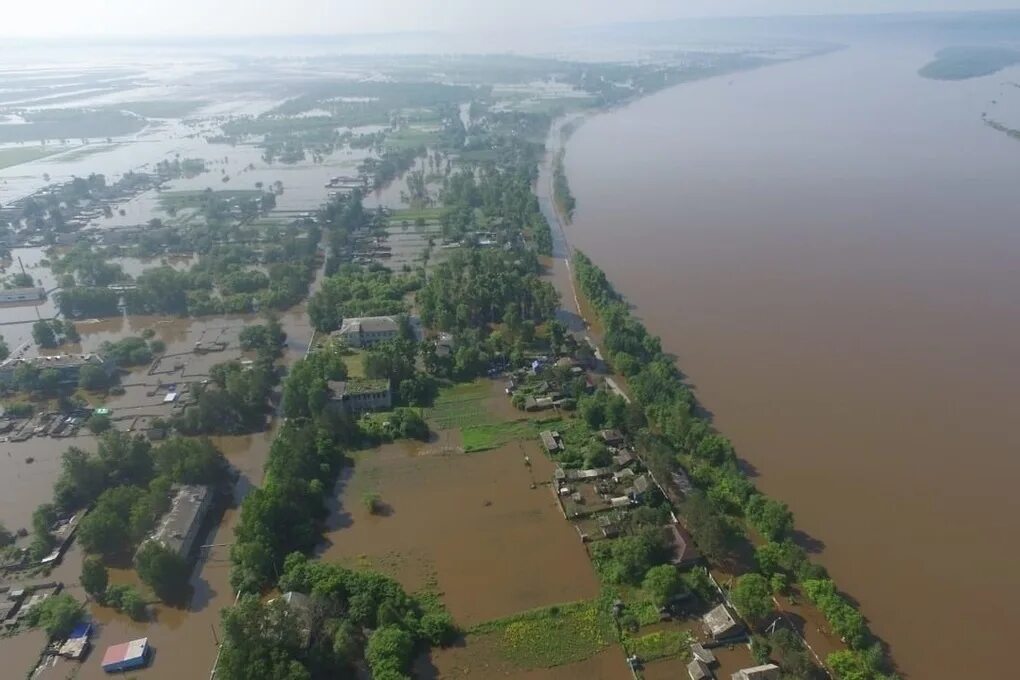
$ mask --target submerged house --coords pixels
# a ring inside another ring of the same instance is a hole
[[[781,671],[780,667],[774,664],[767,664],[739,670],[731,675],[731,680],[779,680]]]
[[[91,365],[100,368],[108,376],[112,376],[116,371],[116,365],[98,353],[87,353],[85,354],[66,354],[50,356],[41,356],[29,358],[12,357],[0,364],[0,380],[7,381],[13,380],[15,372],[20,365],[27,364],[40,371],[50,369],[54,370],[58,374],[60,383],[65,385],[78,383],[80,371],[84,366]]]

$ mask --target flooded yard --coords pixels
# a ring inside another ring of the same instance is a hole
[[[369,564],[395,576],[409,590],[437,587],[457,623],[466,626],[541,606],[590,598],[597,593],[598,585],[578,535],[564,519],[546,482],[552,475],[552,465],[539,450],[537,441],[516,442],[478,454],[419,455],[407,444],[391,444],[358,455],[356,463],[337,484],[337,501],[321,558],[328,561]],[[371,515],[361,500],[366,493],[378,493],[384,508],[380,514]],[[525,455],[530,456],[531,468],[525,464]]]

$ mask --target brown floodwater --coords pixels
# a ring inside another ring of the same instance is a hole
[[[1020,144],[982,124],[981,116],[1020,75],[1019,68],[964,82],[935,82],[915,75],[930,53],[902,48],[853,48],[829,55],[676,87],[584,123],[567,144],[567,169],[578,206],[568,238],[601,265],[694,383],[698,396],[755,471],[760,488],[790,505],[818,558],[862,609],[910,678],[992,677],[1013,662],[1012,639],[1020,629],[1018,508],[1014,486],[1020,469],[1017,433],[1020,318]]]
[[[321,558],[328,561],[369,565],[390,574],[411,590],[435,586],[459,625],[468,626],[528,609],[589,598],[598,594],[597,581],[577,533],[561,514],[548,483],[554,468],[534,441],[526,441],[475,454],[433,454],[434,447],[425,446],[421,451],[405,441],[362,453],[337,485],[337,500]],[[361,500],[368,491],[379,494],[384,511],[373,516]],[[524,455],[530,456],[531,466],[525,466]]]
[[[215,661],[221,609],[233,602],[234,594],[229,583],[229,549],[240,510],[233,506],[212,521],[199,553],[191,579],[192,593],[187,609],[154,604],[149,620],[139,623],[110,609],[91,604],[88,609],[96,626],[92,654],[81,664],[61,660],[41,673],[43,678],[77,677],[86,680],[105,677],[99,663],[107,646],[139,637],[148,637],[155,653],[151,666],[137,675],[151,679],[207,676]],[[167,344],[167,354],[181,354],[186,366],[172,374],[149,375],[148,366],[135,367],[122,378],[126,394],[105,398],[118,428],[126,430],[136,416],[151,415],[169,416],[172,408],[150,393],[157,384],[195,379],[212,364],[241,357],[236,337],[243,326],[262,321],[256,315],[189,319],[132,316],[77,324],[82,344],[64,351],[92,351],[106,341],[115,341],[150,328]],[[34,507],[52,497],[52,487],[60,473],[60,455],[71,445],[94,451],[97,440],[83,431],[74,439],[34,438],[25,442],[0,444],[0,520],[10,527],[29,526]],[[268,431],[246,436],[216,437],[212,438],[239,475],[233,491],[237,503],[255,486],[262,483],[264,465],[277,425]],[[313,333],[303,303],[279,315],[289,339],[283,362],[288,365],[305,354]],[[31,669],[42,647],[41,637],[33,632],[2,641],[3,659],[10,657],[18,678]],[[49,578],[63,582],[73,596],[85,601],[85,594],[78,583],[83,554],[75,542]],[[199,356],[190,352],[196,341],[214,339],[228,342],[227,351]],[[111,581],[138,584],[137,576],[132,570],[111,570]],[[36,459],[30,464],[24,461],[29,455]],[[317,278],[311,289],[316,290],[320,282]]]

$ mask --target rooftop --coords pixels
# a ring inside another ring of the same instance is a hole
[[[399,322],[396,316],[380,316],[376,317],[353,317],[344,319],[341,327],[337,333],[341,335],[351,333],[362,333],[397,332],[399,329]]]
[[[197,485],[179,485],[174,487],[176,492],[171,502],[171,508],[163,517],[161,522],[150,538],[160,542],[179,553],[184,553],[190,548],[187,539],[195,524],[202,521],[207,506],[206,501],[210,493],[208,487]]]
[[[725,604],[721,604],[716,607],[703,616],[703,621],[710,634],[714,637],[724,636],[729,633],[739,626],[731,613]]]
[[[780,676],[780,667],[774,664],[763,665],[742,669],[737,672],[732,674],[731,680],[777,680]]]

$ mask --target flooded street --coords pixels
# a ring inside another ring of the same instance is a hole
[[[887,641],[904,675],[918,679],[999,674],[1012,660],[1011,639],[1019,629],[1020,592],[1014,574],[1020,551],[1009,539],[1019,531],[1013,483],[1020,471],[1013,422],[1020,406],[1015,387],[1020,377],[1016,339],[1020,334],[1020,204],[1015,197],[1020,171],[1020,144],[982,124],[982,112],[1007,105],[1003,83],[1020,79],[1020,68],[959,83],[922,80],[915,73],[931,56],[926,50],[854,48],[824,56],[681,86],[587,121],[567,143],[566,167],[578,206],[567,236],[603,269],[695,385],[698,396],[752,468],[763,491],[789,504],[818,559],[861,607],[876,634]],[[932,644],[951,628],[954,645]]]

